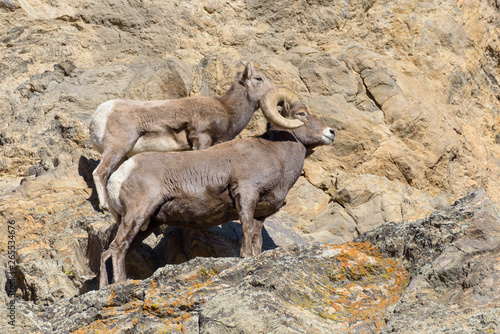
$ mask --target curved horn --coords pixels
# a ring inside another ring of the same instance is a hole
[[[281,86],[277,86],[272,88],[265,92],[260,101],[261,109],[264,115],[269,122],[274,125],[282,128],[291,129],[297,128],[303,125],[302,121],[295,119],[288,119],[284,117],[278,112],[277,107],[278,103],[282,101],[287,101],[291,106],[299,100],[299,96],[289,89]]]

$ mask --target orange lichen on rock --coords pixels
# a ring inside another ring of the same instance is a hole
[[[178,277],[178,280],[186,283],[180,285],[174,297],[164,292],[164,287],[160,287],[156,281],[150,280],[149,285],[146,289],[146,295],[144,301],[136,298],[122,305],[117,305],[116,296],[117,286],[112,285],[110,288],[110,294],[103,312],[105,317],[75,331],[76,334],[91,333],[113,333],[115,330],[115,323],[119,323],[126,313],[137,313],[127,325],[131,328],[138,328],[144,325],[139,319],[145,316],[152,319],[156,319],[155,322],[160,324],[161,332],[186,332],[186,327],[184,323],[192,317],[191,312],[196,304],[204,304],[205,300],[199,297],[200,290],[212,284],[211,277],[218,273],[213,269],[208,271],[201,269],[186,277]],[[134,280],[130,284],[134,285],[133,292],[136,288],[140,281]],[[125,282],[123,286],[128,285]]]
[[[101,320],[97,320],[88,325],[77,330],[72,332],[72,334],[82,334],[103,333],[120,333],[121,331],[120,323],[118,320],[108,319],[103,319]]]
[[[338,251],[336,258],[340,265],[335,276],[330,278],[335,282],[335,287],[329,289],[327,300],[328,305],[332,308],[327,317],[336,321],[348,324],[363,321],[369,321],[372,328],[379,329],[384,326],[383,318],[384,310],[395,303],[401,296],[408,282],[408,274],[399,261],[389,258],[383,258],[378,249],[369,243],[349,242],[341,245],[327,245],[323,247]]]

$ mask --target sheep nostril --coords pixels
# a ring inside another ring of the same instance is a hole
[[[331,134],[335,136],[335,131],[332,129],[329,130]]]

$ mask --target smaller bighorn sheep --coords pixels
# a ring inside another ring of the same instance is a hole
[[[100,268],[100,288],[109,284],[106,262],[111,256],[115,283],[126,281],[125,257],[130,246],[138,244],[162,224],[196,230],[202,230],[234,220],[239,219],[242,226],[243,238],[240,254],[244,257],[260,255],[262,245],[262,228],[264,220],[282,207],[287,193],[300,176],[305,158],[316,146],[332,144],[335,136],[334,130],[312,115],[294,92],[282,87],[274,87],[264,94],[261,101],[262,111],[271,124],[263,136],[229,141],[216,145],[205,150],[167,153],[147,152],[134,156],[122,164],[111,176],[107,185],[110,209],[119,227],[116,236],[107,250],[102,253]],[[278,103],[284,100],[289,102],[290,107],[282,109],[283,117],[278,111]]]
[[[260,106],[260,99],[264,92],[272,87],[272,83],[260,72],[255,70],[249,62],[243,71],[223,96],[199,96],[168,100],[153,101],[111,100],[103,103],[98,107],[91,120],[90,127],[90,138],[95,149],[102,155],[100,163],[93,173],[94,181],[101,206],[104,210],[108,209],[106,183],[109,177],[126,158],[145,151],[167,151],[200,150],[219,143],[230,140],[240,133],[250,120],[253,114]]]

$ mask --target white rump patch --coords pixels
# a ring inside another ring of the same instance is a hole
[[[92,117],[90,124],[90,138],[94,147],[98,152],[102,153],[103,149],[103,140],[106,127],[107,121],[114,108],[116,100],[111,100],[101,104],[96,110]]]
[[[130,174],[135,168],[135,163],[134,159],[128,159],[112,174],[108,181],[107,188],[109,205],[119,214],[122,215],[123,208],[120,199],[120,195],[121,187],[124,181],[127,180]]]

